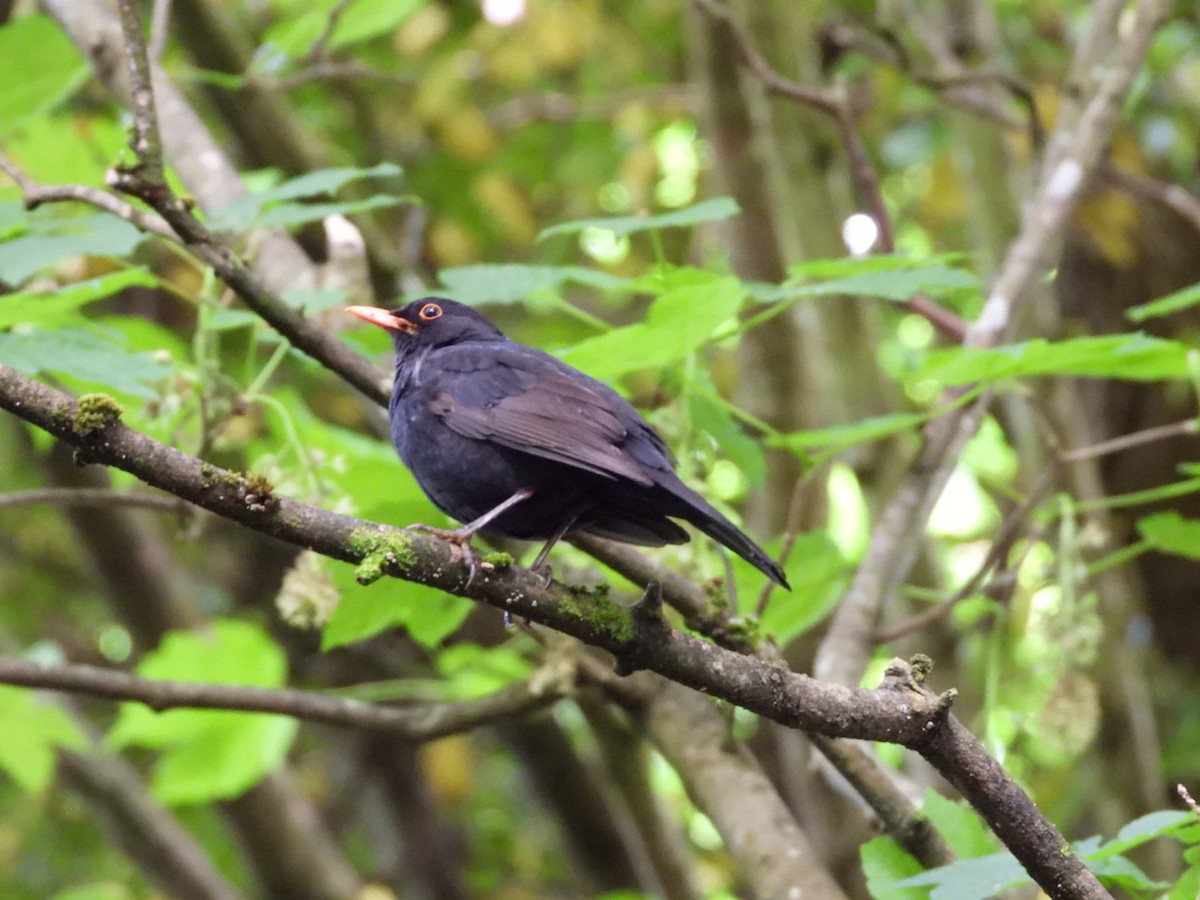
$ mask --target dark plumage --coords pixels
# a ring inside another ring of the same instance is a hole
[[[468,525],[448,535],[465,545],[478,529],[521,539],[549,541],[534,566],[541,563],[553,542],[575,531],[647,547],[688,541],[688,535],[672,518],[688,521],[787,588],[784,570],[725,517],[675,476],[665,443],[628,402],[608,387],[541,351],[512,342],[478,312],[454,301],[435,297],[415,301],[393,311],[353,306],[347,311],[390,331],[396,350],[396,374],[389,407],[392,437],[399,455],[433,503],[449,516]]]

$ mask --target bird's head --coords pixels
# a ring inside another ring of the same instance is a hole
[[[403,354],[422,347],[439,346],[470,341],[489,341],[506,340],[505,336],[482,315],[470,307],[452,300],[436,297],[426,297],[409,303],[391,311],[375,307],[353,306],[346,308],[347,312],[389,331],[398,354]]]

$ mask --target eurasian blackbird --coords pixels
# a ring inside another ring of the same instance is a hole
[[[429,296],[392,311],[355,305],[346,311],[390,331],[396,351],[396,373],[389,406],[392,438],[400,457],[433,503],[451,518],[467,524],[451,533],[424,527],[465,547],[480,529],[519,539],[547,541],[532,567],[539,569],[551,547],[568,533],[583,533],[644,546],[685,543],[690,537],[672,518],[688,521],[787,588],[784,570],[733,524],[675,475],[665,442],[627,401],[607,386],[539,350],[512,342],[477,311],[452,300]]]

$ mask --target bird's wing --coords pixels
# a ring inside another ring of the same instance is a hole
[[[494,443],[611,478],[622,478],[647,486],[654,482],[641,464],[623,449],[630,435],[622,420],[624,400],[596,389],[586,377],[569,370],[552,358],[525,350],[518,356],[490,353],[488,358],[447,360],[450,376],[430,399],[429,409],[457,434]]]

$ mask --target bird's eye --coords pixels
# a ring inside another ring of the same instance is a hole
[[[431,321],[441,317],[443,311],[439,304],[432,303],[428,303],[421,308],[419,312],[419,317],[425,321]]]

